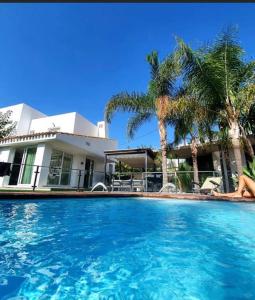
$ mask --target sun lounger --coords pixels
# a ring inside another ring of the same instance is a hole
[[[222,189],[222,178],[220,177],[207,177],[202,186],[198,183],[197,182],[193,182],[193,192],[195,193],[208,194],[212,194],[212,191],[221,191]]]
[[[168,183],[164,185],[159,191],[159,193],[166,192],[170,193],[174,193],[179,192],[179,191],[176,186],[177,185],[175,185],[172,183]]]

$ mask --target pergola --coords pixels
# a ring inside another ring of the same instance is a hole
[[[140,168],[144,169],[144,172],[147,172],[148,168],[155,167],[155,163],[154,161],[155,157],[155,153],[149,148],[139,148],[135,149],[113,150],[105,151],[105,172],[107,163],[119,163],[121,167],[121,163],[126,164],[133,168]]]

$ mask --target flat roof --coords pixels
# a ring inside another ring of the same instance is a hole
[[[156,154],[151,148],[135,148],[131,149],[127,149],[113,150],[104,151],[105,154],[110,156],[113,155],[131,154],[137,154],[146,153],[153,159],[155,158]]]

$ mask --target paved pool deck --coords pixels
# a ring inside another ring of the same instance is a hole
[[[191,194],[180,194],[162,193],[138,192],[88,192],[66,191],[52,191],[48,192],[44,191],[43,192],[39,191],[31,192],[33,191],[21,191],[17,192],[11,191],[0,191],[0,200],[13,199],[11,200],[20,199],[38,199],[67,198],[89,198],[112,197],[119,197],[117,198],[126,197],[139,197],[150,198],[171,199],[176,199],[199,200],[223,201],[238,202],[255,202],[255,198],[238,198],[218,197],[205,195]]]

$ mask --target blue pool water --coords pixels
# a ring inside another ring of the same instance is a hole
[[[68,200],[0,201],[0,299],[29,299],[151,299],[185,299],[189,300],[202,299],[255,299],[255,205],[244,203],[212,202],[172,200],[163,200],[121,199]]]

